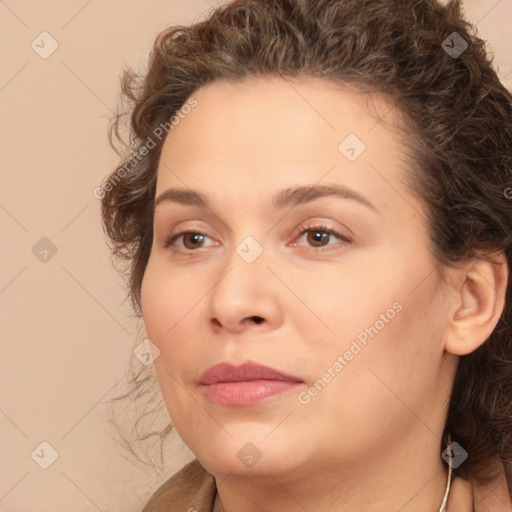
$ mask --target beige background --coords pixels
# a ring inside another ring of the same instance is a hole
[[[70,1],[0,0],[0,38],[1,50],[0,83],[0,127],[2,182],[0,193],[0,222],[2,233],[0,284],[1,330],[0,363],[0,512],[50,512],[138,511],[155,488],[167,477],[131,464],[120,455],[108,432],[103,402],[122,389],[125,366],[132,355],[136,326],[124,299],[123,282],[111,267],[100,223],[99,202],[92,193],[117,160],[106,137],[108,119],[116,104],[122,63],[142,66],[156,34],[169,25],[190,23],[205,15],[215,2],[211,0],[124,1],[74,0]],[[466,2],[468,14],[495,51],[503,80],[512,88],[512,42],[509,28],[512,23],[512,0],[475,0]],[[191,458],[190,452],[179,448],[179,439],[168,450],[170,474]],[[59,44],[57,50],[45,60],[31,47],[32,40],[40,53],[51,48],[48,36],[37,37],[46,30]],[[36,462],[50,461],[51,451],[39,443],[48,442],[59,454],[54,463],[44,470]],[[56,254],[43,252],[49,245],[42,238],[47,237],[56,248]]]

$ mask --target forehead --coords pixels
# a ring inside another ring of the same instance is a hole
[[[383,134],[389,137],[392,131],[398,137],[398,128],[401,124],[401,113],[392,103],[390,99],[381,94],[364,92],[351,85],[334,83],[325,79],[306,77],[299,79],[271,77],[251,77],[239,82],[218,80],[192,93],[198,105],[182,118],[169,134],[164,145],[164,150],[171,144],[182,142],[182,136],[192,140],[197,151],[216,145],[217,153],[224,146],[228,153],[230,149],[228,143],[222,144],[222,139],[227,136],[239,143],[236,149],[257,152],[256,144],[264,142],[268,149],[291,150],[300,157],[299,145],[306,151],[312,146],[318,147],[319,143],[334,144],[348,132],[352,133],[369,142]],[[303,147],[308,138],[312,143]]]
[[[401,186],[401,174],[406,168],[406,154],[398,128],[401,124],[401,112],[383,95],[364,93],[353,87],[333,83],[324,79],[310,78],[299,80],[267,77],[249,79],[242,82],[218,81],[195,91],[192,96],[198,102],[170,131],[164,143],[158,171],[157,194],[169,187],[188,187],[217,194],[238,193],[237,188],[264,195],[271,190],[282,189],[294,185],[318,183],[323,179],[348,186],[374,197],[383,206],[391,200],[397,200],[396,188]]]

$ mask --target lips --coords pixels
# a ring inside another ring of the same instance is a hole
[[[235,366],[229,363],[223,363],[213,366],[204,373],[200,380],[200,384],[204,385],[208,385],[220,382],[235,382],[261,380],[269,380],[288,381],[303,382],[300,378],[288,375],[270,367],[249,362],[239,366]]]
[[[210,368],[201,377],[199,382],[207,398],[211,401],[227,405],[250,405],[269,397],[282,394],[290,391],[305,382],[298,377],[286,374],[270,367],[249,362],[239,366],[235,366],[229,363],[221,363]]]

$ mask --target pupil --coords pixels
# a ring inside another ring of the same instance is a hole
[[[196,233],[192,233],[190,239],[191,237],[191,244],[196,246],[199,245],[195,242],[201,242],[201,238],[203,235]]]
[[[314,243],[315,242],[322,242],[328,235],[327,233],[320,231],[314,231],[313,233],[312,231]]]

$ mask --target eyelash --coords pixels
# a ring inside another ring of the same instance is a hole
[[[302,237],[305,233],[312,232],[321,232],[333,235],[347,244],[351,243],[351,241],[348,237],[337,231],[324,225],[319,225],[308,227],[302,225],[298,228],[301,230],[297,238]],[[164,248],[169,248],[177,239],[186,234],[197,234],[208,238],[207,234],[199,230],[186,230],[171,234],[165,239],[163,244]],[[326,250],[330,250],[328,245],[322,247],[311,247],[309,248],[315,252],[322,252]],[[183,249],[179,249],[185,252],[196,252],[198,251],[185,248]]]

